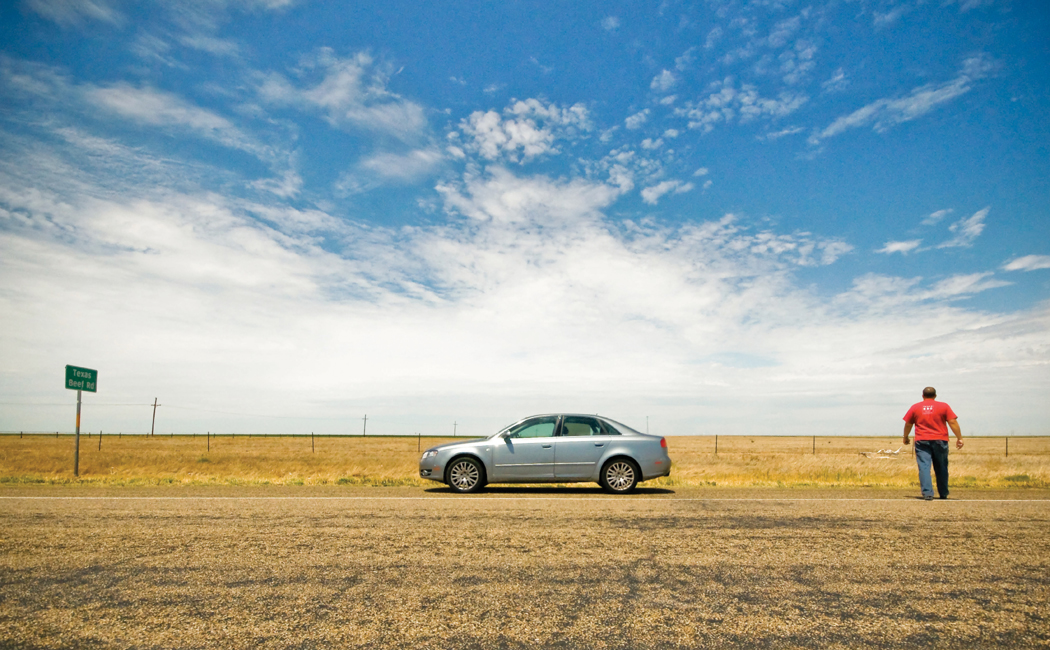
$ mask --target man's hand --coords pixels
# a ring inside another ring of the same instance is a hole
[[[910,440],[908,436],[906,434],[903,438],[903,444],[907,446],[908,445],[910,444]]]
[[[956,444],[956,448],[958,449],[962,449],[964,445],[962,439],[957,439]]]

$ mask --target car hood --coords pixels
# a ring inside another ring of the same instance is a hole
[[[438,451],[442,450],[484,441],[488,438],[474,438],[472,439],[467,439],[446,443],[428,448],[427,451]]]

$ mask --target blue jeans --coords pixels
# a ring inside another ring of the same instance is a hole
[[[932,465],[936,478],[937,490],[940,497],[944,498],[948,497],[948,442],[939,440],[915,441],[915,454],[918,466],[920,485],[923,496],[933,496],[933,488],[930,471]]]

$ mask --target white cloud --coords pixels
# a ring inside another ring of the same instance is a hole
[[[877,253],[888,254],[899,253],[906,254],[915,251],[921,244],[922,239],[899,241],[888,241],[882,248],[875,251]]]
[[[691,47],[680,56],[675,58],[675,67],[680,73],[691,68],[694,61],[696,48],[695,47]]]
[[[282,198],[289,198],[297,196],[301,191],[303,184],[303,180],[299,174],[293,169],[287,169],[279,178],[258,180],[250,183],[252,187],[266,191]]]
[[[213,112],[196,106],[173,94],[148,87],[138,88],[124,83],[106,87],[84,86],[83,93],[88,102],[122,117],[144,125],[181,128],[186,129],[227,146],[249,152],[264,160],[270,160],[274,153],[243,132],[228,119]]]
[[[360,194],[385,185],[409,184],[417,182],[436,173],[444,158],[441,152],[433,148],[413,150],[405,153],[381,152],[361,160],[353,169],[343,173],[335,183],[334,188],[339,195]],[[456,159],[466,155],[457,146],[448,147],[449,154]]]
[[[951,377],[952,395],[967,396],[978,428],[988,385],[1014,386],[1046,373],[1050,309],[1000,317],[959,307],[959,299],[998,286],[989,274],[955,276],[927,283],[905,278],[860,278],[852,290],[828,300],[810,292],[791,275],[798,267],[831,263],[850,249],[847,243],[803,234],[753,230],[733,217],[679,225],[618,223],[604,215],[620,191],[603,183],[517,176],[499,168],[440,187],[448,220],[396,230],[354,224],[321,211],[249,204],[211,194],[156,191],[154,198],[61,199],[44,187],[27,187],[0,168],[0,276],[12,290],[0,294],[5,320],[0,342],[14,371],[0,376],[0,390],[13,397],[50,395],[52,371],[74,357],[107,373],[107,401],[142,401],[159,393],[170,404],[293,417],[279,422],[168,411],[164,425],[180,432],[214,429],[342,432],[349,413],[368,413],[380,433],[430,432],[434,417],[453,409],[494,427],[523,413],[558,410],[600,411],[631,422],[657,402],[680,433],[700,433],[705,425],[736,433],[775,423],[785,432],[834,431],[834,424],[822,424],[830,395],[877,433],[887,398],[907,404],[901,385],[926,386],[928,377]],[[131,417],[100,406],[88,411],[100,428],[132,430]],[[755,399],[783,404],[769,417],[746,407]],[[769,360],[762,369],[731,363],[734,354]],[[20,421],[53,426],[38,409]],[[697,410],[698,393],[720,405]],[[878,407],[856,398],[856,394],[880,395]],[[23,417],[6,408],[4,424]]]
[[[873,23],[876,28],[883,28],[894,24],[906,13],[910,11],[911,7],[902,4],[892,8],[888,11],[884,12],[875,12],[873,18]]]
[[[814,58],[817,50],[816,46],[808,41],[800,39],[792,49],[786,50],[779,55],[780,66],[779,70],[783,75],[782,80],[789,85],[797,84],[806,79],[811,71],[815,66]]]
[[[802,127],[795,126],[789,127],[773,132],[769,132],[758,138],[770,141],[774,141],[783,137],[796,134],[805,131]]]
[[[1003,265],[1003,270],[1010,271],[1030,271],[1050,268],[1050,256],[1044,255],[1030,255],[1017,258]]]
[[[677,138],[681,133],[676,129],[668,129],[663,132],[663,137],[671,139]]]
[[[661,197],[669,193],[679,194],[691,191],[694,187],[693,183],[684,182],[677,180],[669,180],[650,187],[645,188],[640,192],[644,202],[652,205],[656,205]]]
[[[767,42],[770,47],[779,48],[787,44],[791,38],[798,30],[801,24],[801,16],[793,16],[795,17],[783,20],[776,24],[768,36]]]
[[[925,217],[922,221],[922,225],[933,225],[941,221],[946,216],[955,211],[952,209],[942,209],[933,212]]]
[[[745,123],[761,118],[772,119],[783,117],[792,113],[805,103],[808,99],[805,95],[783,92],[775,99],[761,97],[754,86],[742,84],[738,89],[731,77],[711,85],[709,95],[701,101],[688,103],[684,108],[676,109],[675,115],[689,118],[688,125],[690,129],[699,129],[705,133],[712,131],[719,123],[730,124],[734,122]]]
[[[602,19],[601,24],[602,28],[608,31],[615,31],[620,25],[620,21],[618,17],[614,16],[608,16]]]
[[[707,175],[709,173],[709,169],[706,167],[699,167],[693,174],[694,177],[698,177]]]
[[[845,89],[849,84],[851,82],[841,67],[834,72],[832,76],[821,84],[823,91],[830,93],[839,92]]]
[[[651,89],[658,92],[665,92],[669,90],[677,83],[677,79],[671,71],[665,69],[659,74],[654,77],[650,85]]]
[[[565,108],[552,103],[547,104],[535,99],[514,101],[501,114],[494,111],[476,111],[460,122],[460,129],[467,141],[466,148],[491,161],[504,157],[511,161],[526,161],[535,157],[559,151],[554,142],[559,139],[574,139],[593,129],[587,109],[580,103]]]
[[[969,217],[952,224],[948,229],[954,236],[937,246],[939,248],[964,247],[970,247],[976,239],[982,232],[985,226],[984,220],[988,214],[989,208],[987,207]]]
[[[704,48],[709,50],[714,48],[723,35],[723,31],[720,26],[716,26],[708,32],[705,38]]]
[[[632,130],[640,128],[643,124],[647,122],[650,111],[650,109],[643,109],[643,110],[630,116],[625,119],[625,127]]]
[[[360,167],[388,179],[413,180],[431,174],[441,162],[443,157],[436,149],[417,149],[404,154],[398,154],[386,152],[375,155],[362,161]]]
[[[188,47],[220,56],[234,56],[240,54],[240,45],[234,41],[215,37],[203,34],[188,34],[180,37],[179,42]]]
[[[654,140],[650,138],[645,138],[641,143],[641,147],[647,150],[651,150],[659,148],[663,145],[663,139],[658,139]]]
[[[276,73],[265,75],[258,84],[258,93],[263,100],[273,105],[289,105],[319,109],[325,112],[328,120],[333,126],[354,128],[390,134],[406,141],[418,140],[427,129],[427,118],[421,106],[387,90],[386,84],[390,71],[389,67],[377,64],[370,55],[362,52],[347,59],[336,57],[330,48],[322,48],[302,61],[298,73],[305,83],[301,86],[294,85],[283,76]]]
[[[813,134],[809,139],[810,145],[817,145],[823,140],[839,135],[848,130],[871,125],[876,132],[883,132],[899,124],[919,118],[938,106],[964,94],[971,90],[973,82],[987,76],[994,66],[985,55],[979,55],[965,60],[958,76],[947,82],[938,85],[928,84],[914,89],[906,96],[890,99],[880,99],[837,119],[824,129]]]
[[[46,18],[61,25],[81,25],[88,20],[96,20],[113,24],[121,24],[124,19],[123,15],[113,7],[109,2],[93,0],[26,0],[25,3],[28,8]]]

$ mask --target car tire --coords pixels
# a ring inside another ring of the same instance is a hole
[[[468,457],[455,458],[448,466],[447,473],[447,483],[454,493],[471,493],[479,490],[485,485],[485,473],[482,464],[474,458]]]
[[[616,494],[625,494],[634,490],[640,478],[640,469],[634,461],[626,458],[615,458],[606,463],[601,470],[600,479],[600,485],[605,491]]]

